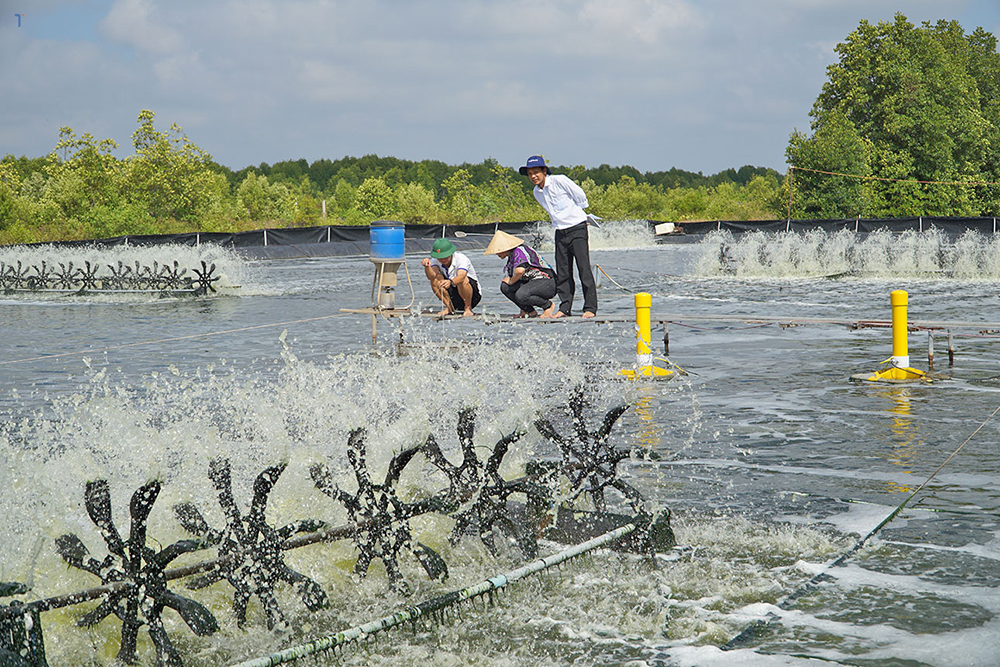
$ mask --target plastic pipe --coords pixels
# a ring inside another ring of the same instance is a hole
[[[408,622],[413,622],[434,612],[503,588],[510,584],[610,543],[635,531],[637,527],[633,522],[545,558],[541,558],[513,571],[495,576],[472,586],[451,592],[362,625],[330,635],[259,658],[238,663],[232,667],[273,667],[313,655],[354,641],[363,640],[377,633]]]

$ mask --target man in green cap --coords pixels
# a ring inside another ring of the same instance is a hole
[[[441,238],[434,242],[430,257],[420,260],[426,275],[436,296],[441,300],[445,308],[437,314],[441,316],[454,314],[461,311],[464,316],[474,316],[473,309],[479,304],[481,297],[477,274],[469,258],[457,250],[453,243],[447,239]]]

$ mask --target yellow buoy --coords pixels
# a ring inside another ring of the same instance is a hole
[[[886,362],[891,365],[884,370],[875,372],[869,375],[860,375],[852,376],[853,379],[875,382],[931,382],[932,380],[925,372],[909,366],[907,317],[908,293],[902,290],[895,290],[890,293],[892,332],[892,357]]]
[[[634,369],[623,369],[619,374],[632,380],[640,377],[659,378],[666,378],[673,375],[674,371],[657,367],[653,363],[653,356],[651,346],[651,294],[642,292],[634,295],[636,314],[636,365]]]

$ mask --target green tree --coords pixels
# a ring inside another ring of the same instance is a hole
[[[915,27],[900,13],[891,21],[873,25],[865,20],[835,50],[840,60],[828,68],[828,78],[811,111],[814,133],[827,126],[845,131],[845,126],[831,114],[842,114],[866,144],[869,170],[882,180],[872,182],[867,198],[870,215],[938,214],[943,215],[970,215],[986,213],[995,207],[998,189],[937,183],[923,187],[915,181],[996,181],[1000,175],[997,159],[1000,142],[1000,82],[1000,56],[996,51],[996,38],[980,29],[967,36],[957,22],[942,21]],[[827,148],[834,152],[828,160],[843,163],[843,150],[856,141],[842,136],[843,141],[826,141]],[[790,140],[789,153],[809,152],[804,139],[796,134]],[[845,204],[841,202],[811,201],[812,208],[825,211]],[[860,160],[844,173],[862,174],[867,168]],[[818,165],[827,158],[817,150],[810,156]]]
[[[155,115],[152,111],[142,110],[138,116],[139,128],[132,137],[135,155],[127,159],[125,168],[130,200],[143,203],[150,215],[157,219],[171,218],[193,221],[207,208],[213,206],[210,197],[216,188],[205,189],[205,184],[217,184],[217,178],[210,168],[211,156],[190,141],[177,124],[172,124],[169,131],[157,131],[153,123]]]
[[[780,205],[782,187],[774,176],[754,176],[747,185],[741,186],[734,181],[724,182],[714,188],[703,216],[710,219],[745,221],[765,219],[774,219],[779,217],[777,209]]]
[[[515,171],[499,164],[497,160],[490,158],[485,162],[489,167],[491,176],[489,181],[482,187],[484,203],[480,202],[479,211],[488,211],[485,215],[493,215],[498,219],[515,220],[524,219],[528,211],[534,211],[537,207],[533,198],[526,194],[519,176]]]
[[[709,188],[705,186],[697,187],[683,187],[670,190],[666,195],[667,205],[673,213],[673,217],[667,218],[681,221],[689,221],[710,219],[709,209],[712,197]]]
[[[353,208],[356,193],[356,189],[351,183],[346,180],[342,180],[338,179],[333,190],[333,201],[335,206],[341,211],[345,211]]]
[[[638,183],[632,175],[622,175],[617,181],[592,194],[588,192],[588,200],[591,204],[591,211],[600,217],[615,219],[659,218],[662,208],[662,198],[656,188],[646,183]]]
[[[870,174],[868,155],[871,147],[859,134],[851,121],[838,109],[825,114],[813,124],[815,130],[812,138],[798,132],[792,134],[786,153],[789,163],[793,165],[792,174],[792,216],[802,218],[845,218],[869,214]]]
[[[89,132],[77,137],[71,127],[61,127],[59,139],[47,165],[51,181],[56,181],[63,199],[61,203],[67,211],[103,205],[114,205],[119,200],[121,184],[121,165],[111,152],[119,146],[111,139],[96,141]],[[83,189],[75,194],[80,197],[79,201],[70,202],[66,197],[68,182],[81,184]]]
[[[237,190],[237,202],[240,208],[249,219],[258,221],[289,220],[294,217],[296,210],[296,203],[294,197],[285,185],[278,183],[269,183],[268,176],[259,176],[254,172],[249,172]]]
[[[17,193],[21,186],[21,177],[13,166],[5,159],[0,164],[0,232],[10,226],[14,219],[14,212],[17,205],[16,199]]]
[[[431,223],[435,222],[439,209],[434,197],[434,193],[419,183],[407,183],[399,187],[396,193],[396,210],[400,221],[410,223]]]
[[[452,213],[457,221],[468,222],[474,219],[473,212],[480,197],[478,189],[472,182],[471,172],[463,168],[456,171],[442,182],[442,186],[446,193],[444,204],[446,209]]]
[[[369,177],[364,180],[358,188],[354,200],[354,209],[373,219],[381,219],[386,218],[394,212],[393,192],[381,177]]]

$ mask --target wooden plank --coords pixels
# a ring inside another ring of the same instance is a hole
[[[655,324],[686,323],[725,323],[799,325],[836,325],[854,328],[891,328],[891,320],[863,320],[846,318],[760,316],[747,314],[669,314],[651,319]],[[576,316],[553,318],[519,318],[514,316],[491,313],[480,313],[468,318],[459,313],[441,316],[436,310],[412,311],[408,309],[366,309],[340,309],[340,312],[392,316],[412,315],[422,317],[428,317],[437,321],[465,320],[480,321],[488,324],[514,322],[544,324],[567,323],[587,323],[598,324],[621,323],[634,323],[634,317],[618,316],[598,316],[591,318]],[[985,322],[938,320],[910,320],[907,325],[911,329],[977,329],[981,331],[1000,332],[1000,322]]]

